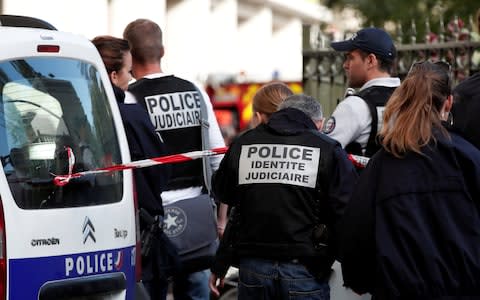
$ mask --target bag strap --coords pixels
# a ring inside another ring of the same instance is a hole
[[[365,101],[369,109],[372,120],[370,134],[366,146],[364,156],[370,157],[378,151],[381,147],[381,145],[377,138],[377,135],[379,127],[379,114],[378,108],[383,110],[388,100],[394,91],[395,87],[385,86],[372,86],[358,92],[358,93],[354,95]],[[380,118],[382,118],[381,114]]]
[[[320,182],[316,183],[316,190],[317,194],[315,200],[314,214],[315,216],[314,227],[312,233],[312,239],[315,250],[325,251],[329,247],[331,236],[331,230],[327,224],[325,215],[326,207],[326,202],[325,197],[329,197],[326,190],[328,188],[324,185],[327,181],[321,179],[325,178],[329,178],[329,176],[333,167],[333,160],[327,155],[320,155],[320,159],[317,174],[317,178],[321,178]],[[337,142],[334,143],[325,143],[322,147],[322,151],[325,153],[332,153]],[[322,136],[323,134],[316,130],[309,131],[316,136]]]
[[[206,105],[206,99],[204,98],[202,93],[196,85],[194,86],[199,94],[201,100],[200,103],[200,118],[201,132],[202,146],[202,150],[210,150],[209,133],[209,129],[210,125],[208,119],[208,113]],[[209,195],[211,192],[211,182],[212,170],[210,162],[210,157],[205,155],[202,159],[203,169],[203,175],[204,183]]]

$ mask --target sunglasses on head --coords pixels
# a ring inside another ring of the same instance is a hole
[[[449,73],[452,71],[452,67],[451,66],[448,62],[442,61],[438,61],[434,63],[435,65],[439,66],[445,71]]]
[[[417,67],[425,63],[429,63],[434,65],[438,67],[444,72],[445,78],[446,88],[449,90],[443,91],[447,94],[451,94],[451,83],[452,85],[451,73],[452,69],[450,64],[448,62],[442,61],[431,62],[427,60],[423,60],[425,61],[421,61],[413,63],[408,73],[409,73]]]
[[[419,61],[412,64],[408,73],[409,73],[418,66],[419,66],[425,63],[431,63],[435,65],[440,67],[443,70],[448,73],[450,73],[452,69],[450,64],[448,62],[442,61],[431,62],[427,60],[422,60],[424,61]]]

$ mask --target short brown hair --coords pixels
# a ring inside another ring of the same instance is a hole
[[[140,63],[159,62],[163,55],[163,36],[162,31],[158,24],[148,19],[138,19],[128,24],[125,29],[123,35],[124,38],[130,42],[132,58],[136,61]]]

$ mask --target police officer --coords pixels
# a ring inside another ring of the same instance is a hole
[[[288,299],[289,293],[314,293],[316,299],[329,299],[328,275],[335,256],[335,225],[342,214],[356,179],[356,172],[338,143],[319,132],[323,122],[321,106],[314,98],[304,95],[291,95],[281,104],[278,111],[272,114],[268,122],[248,131],[236,139],[230,147],[214,177],[213,189],[219,200],[235,207],[239,214],[235,246],[239,261],[240,280],[239,291],[239,299],[260,299],[259,293],[267,297],[261,299]]]
[[[175,248],[159,228],[158,223],[164,216],[164,210],[160,195],[167,182],[170,170],[170,165],[163,165],[146,168],[138,168],[133,170],[139,210],[139,223],[142,236],[142,281],[145,285],[152,298],[166,298],[168,286],[168,278],[173,275],[178,267],[178,258]],[[125,91],[128,87],[128,83],[131,79],[131,55],[128,41],[111,36],[104,35],[95,37],[92,41],[101,56],[107,70],[117,101],[128,142],[131,158],[134,161],[166,155],[167,151],[164,143],[158,138],[145,110],[139,104],[124,104]]]
[[[350,94],[338,104],[332,115],[325,123],[324,132],[332,138],[340,142],[347,152],[359,155],[372,156],[380,147],[376,140],[376,136],[380,129],[385,104],[395,88],[400,85],[400,79],[390,77],[390,70],[396,55],[396,49],[389,34],[379,28],[366,28],[357,32],[348,40],[331,43],[332,48],[338,51],[346,52],[343,66],[345,70],[350,88],[359,89],[357,93]]]
[[[224,141],[214,115],[212,106],[205,93],[201,93],[195,84],[187,80],[163,72],[161,65],[161,60],[164,54],[164,49],[161,29],[155,22],[145,19],[138,19],[128,24],[124,31],[124,37],[131,44],[132,62],[132,73],[137,81],[129,86],[129,91],[134,97],[126,98],[125,102],[129,103],[137,100],[147,111],[158,135],[166,145],[169,154],[174,154],[201,150],[204,141],[208,138],[210,148],[224,147]],[[208,165],[202,165],[202,160],[194,160],[189,162],[173,165],[170,179],[161,195],[164,206],[199,197],[203,197],[206,193],[204,181],[204,168],[216,170],[222,157],[214,157],[208,160]],[[198,260],[189,264],[182,259],[182,273],[173,279],[173,294],[176,299],[209,299],[209,294],[208,280],[210,275],[208,260]],[[212,232],[208,232],[208,236],[217,236],[217,232],[214,227]],[[202,131],[202,123],[208,127],[208,132]],[[214,224],[214,220],[207,220],[203,223]],[[204,104],[206,115],[201,115]],[[218,221],[219,228],[222,228],[222,220]],[[223,219],[226,223],[226,212]]]

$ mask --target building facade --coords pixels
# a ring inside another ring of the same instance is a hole
[[[108,34],[121,37],[124,27],[131,21],[138,18],[146,18],[156,21],[163,29],[166,49],[163,68],[167,72],[204,82],[208,76],[222,74],[242,74],[250,81],[264,81],[273,79],[288,80],[302,80],[302,24],[318,24],[330,21],[332,17],[330,11],[315,1],[299,0],[140,0],[133,1],[125,0],[1,0],[1,9],[3,14],[25,15],[44,19],[60,30],[81,34],[90,39],[97,35]]]

